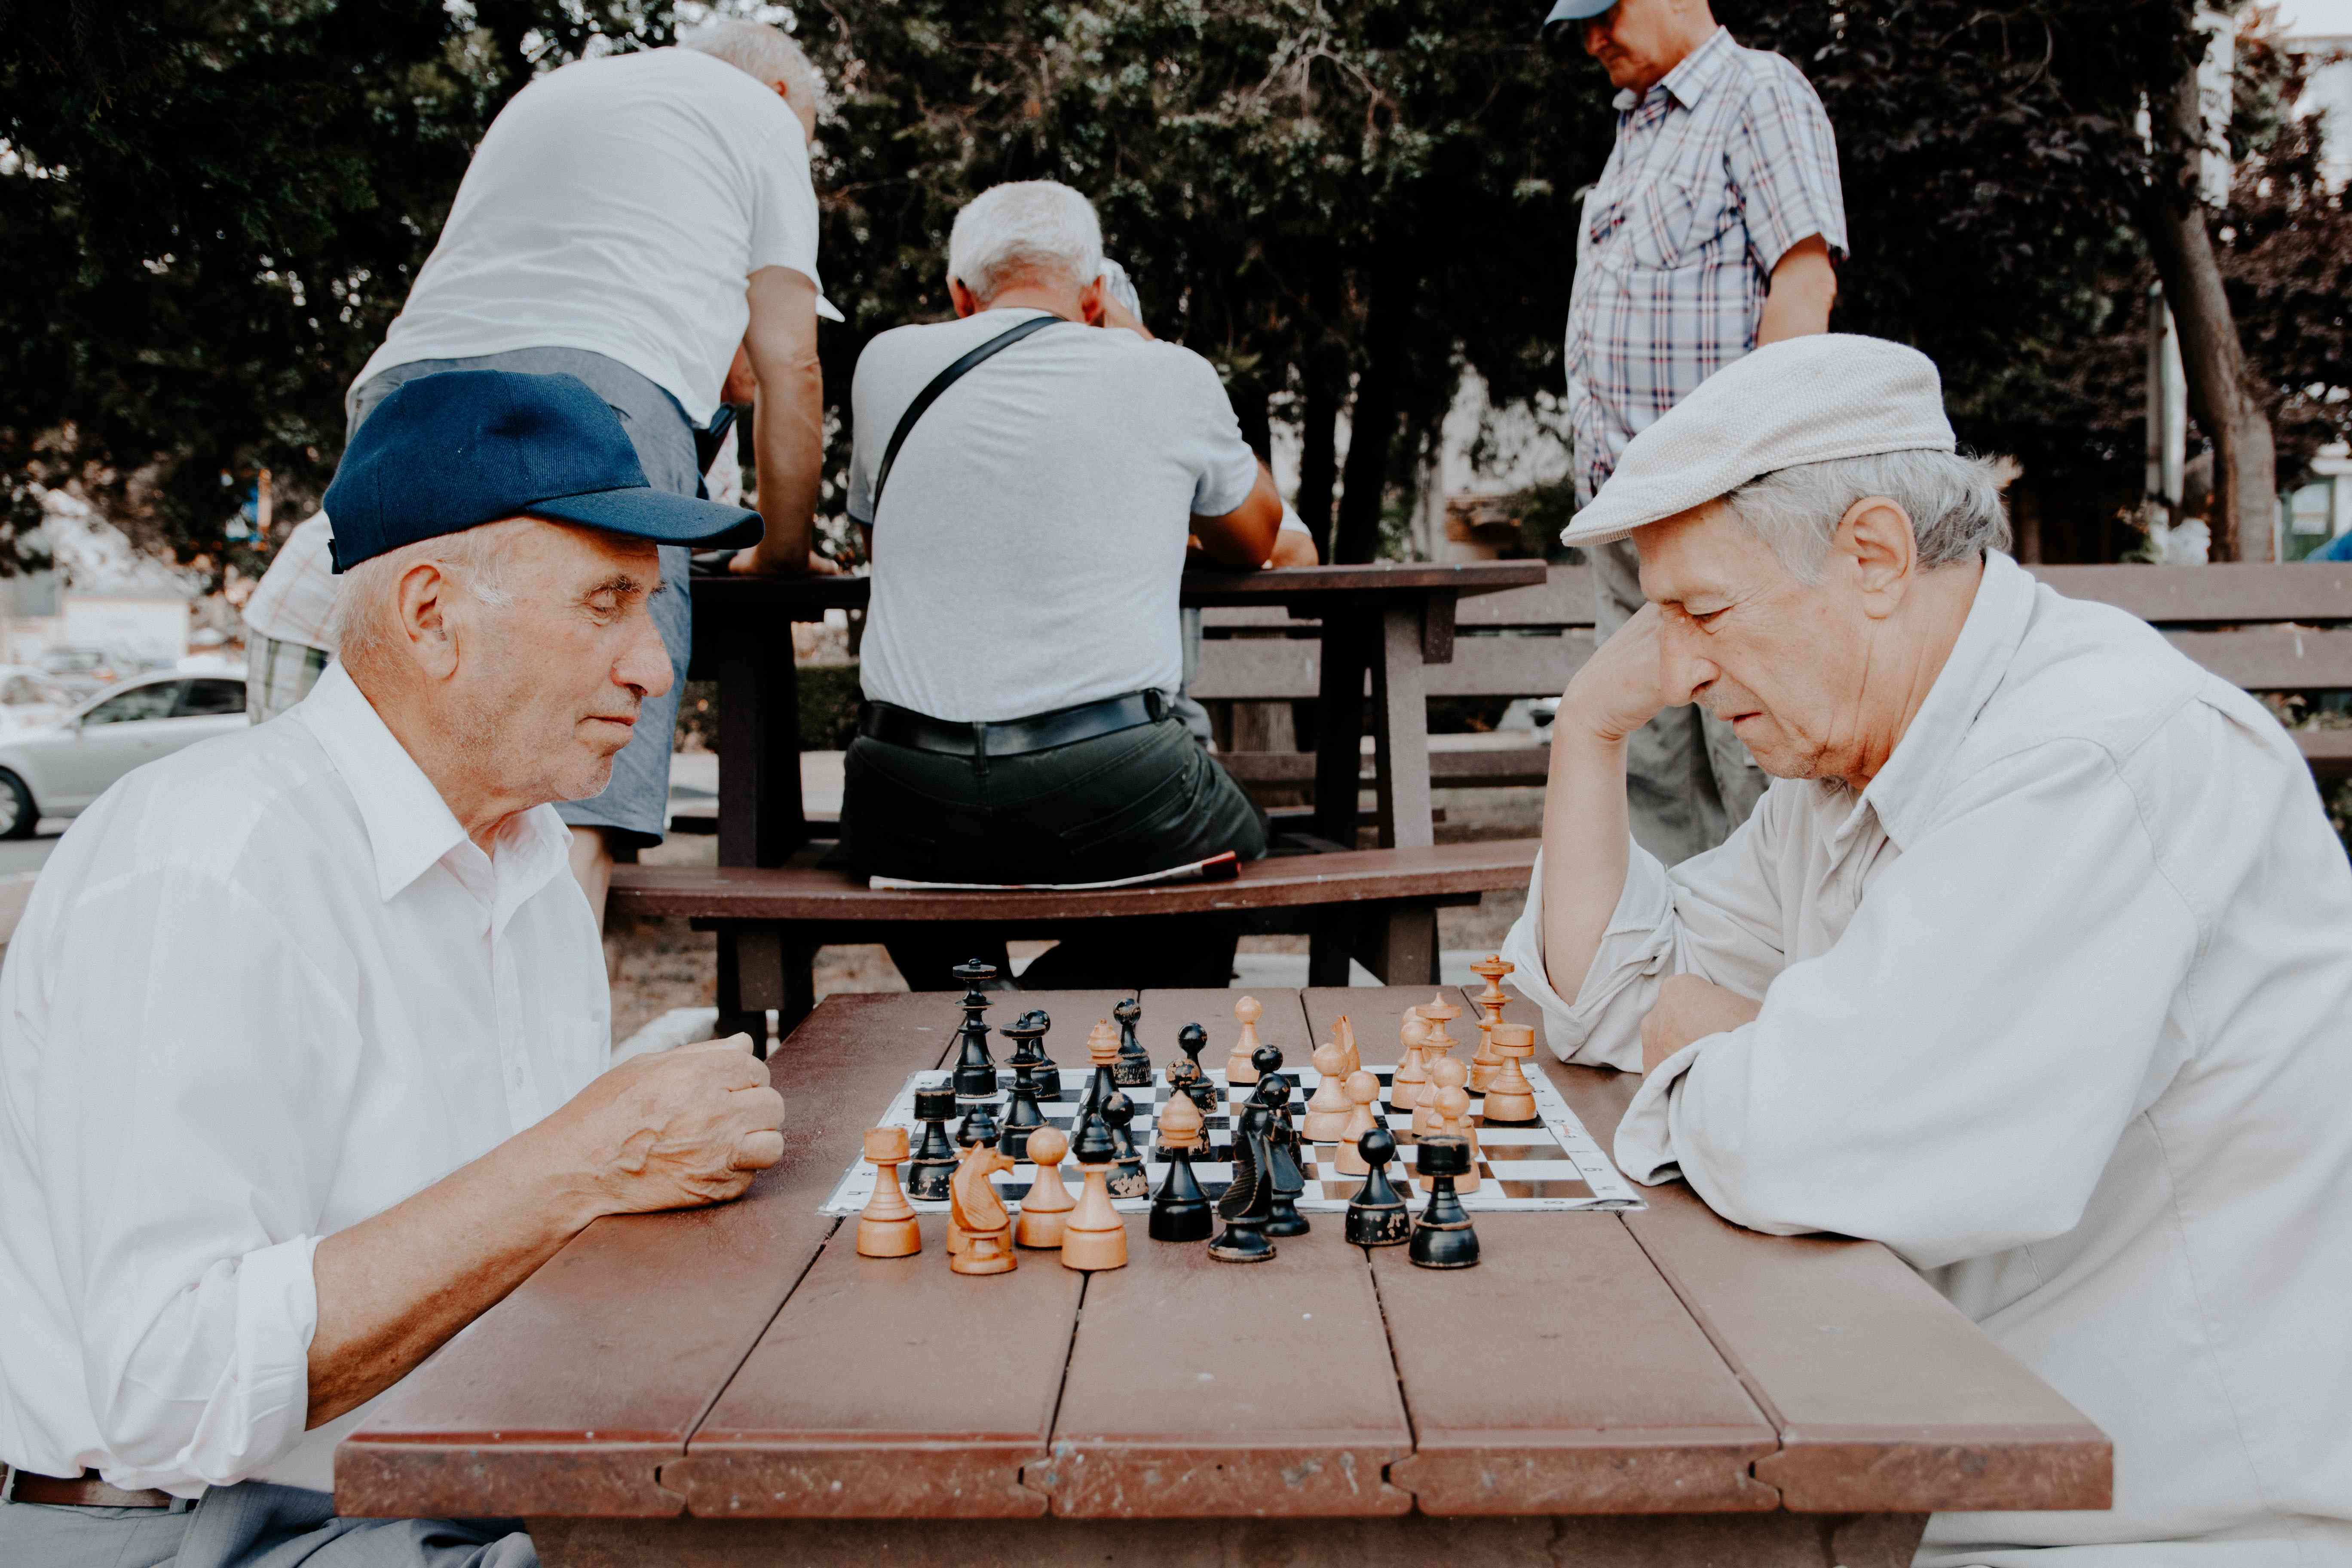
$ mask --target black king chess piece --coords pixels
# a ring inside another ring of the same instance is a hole
[[[947,1134],[945,1124],[956,1112],[956,1095],[951,1086],[916,1089],[914,1114],[924,1124],[905,1169],[906,1190],[911,1199],[944,1202],[950,1195],[950,1184],[960,1161]]]
[[[1062,1089],[1059,1069],[1044,1049],[1043,1039],[1052,1026],[1049,1015],[1044,1009],[1032,1009],[1023,1014],[1018,1021],[999,1030],[1003,1038],[1016,1042],[1006,1065],[1016,1069],[1025,1065],[1031,1068],[1034,1080],[1040,1101],[1058,1099]]]
[[[1244,1113],[1235,1132],[1232,1155],[1233,1178],[1215,1205],[1226,1226],[1210,1244],[1209,1256],[1222,1261],[1249,1263],[1274,1258],[1277,1249],[1264,1233],[1272,1210],[1273,1194],[1268,1172],[1266,1134],[1272,1124],[1271,1113],[1255,1102]]]
[[[1000,1142],[1003,1152],[1016,1161],[1026,1160],[1029,1135],[1044,1123],[1032,1063],[1016,1058],[1013,1062],[1014,1076]]]
[[[1468,1172],[1471,1163],[1468,1140],[1450,1134],[1423,1137],[1418,1143],[1417,1172],[1429,1182],[1431,1198],[1411,1235],[1408,1258],[1415,1265],[1434,1268],[1469,1268],[1479,1262],[1479,1244],[1470,1219],[1455,1192],[1454,1178]]]
[[[1119,1052],[1113,1068],[1113,1081],[1122,1089],[1149,1087],[1152,1080],[1152,1066],[1148,1053],[1137,1037],[1136,1027],[1142,1011],[1139,998],[1129,997],[1114,1006],[1113,1016],[1118,1021],[1120,1036]]]
[[[1204,1116],[1216,1114],[1223,1109],[1218,1088],[1198,1060],[1207,1043],[1207,1032],[1202,1024],[1195,1022],[1184,1026],[1177,1037],[1185,1060],[1171,1064],[1171,1075],[1181,1067],[1185,1073],[1182,1088]]]
[[[989,1029],[982,1016],[992,1004],[982,987],[997,977],[997,966],[978,958],[955,966],[950,973],[967,984],[967,992],[959,1005],[967,1015],[959,1031],[961,1049],[953,1075],[954,1089],[961,1100],[992,1098],[998,1090],[998,1074],[986,1043]]]
[[[1116,1150],[1116,1166],[1106,1181],[1112,1198],[1139,1198],[1150,1196],[1148,1177],[1129,1130],[1134,1111],[1133,1103],[1123,1092],[1114,1091],[1105,1099],[1097,1112],[1097,1119],[1108,1127]]]
[[[1309,1222],[1298,1212],[1295,1204],[1305,1189],[1304,1174],[1297,1155],[1297,1136],[1289,1115],[1290,1083],[1286,1076],[1272,1070],[1263,1071],[1257,1099],[1252,1109],[1265,1110],[1269,1120],[1266,1142],[1271,1203],[1265,1234],[1277,1238],[1307,1235],[1310,1229]],[[1270,1047],[1262,1047],[1258,1055],[1264,1056]]]
[[[1375,1127],[1362,1135],[1357,1146],[1370,1171],[1346,1212],[1345,1237],[1349,1244],[1363,1247],[1384,1247],[1406,1243],[1412,1235],[1412,1220],[1405,1201],[1384,1170],[1397,1151],[1393,1136],[1385,1127]]]

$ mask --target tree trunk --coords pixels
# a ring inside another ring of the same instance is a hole
[[[1345,343],[1337,325],[1345,302],[1335,256],[1318,268],[1309,290],[1308,338],[1301,363],[1303,388],[1301,468],[1296,510],[1313,535],[1321,561],[1333,561],[1332,513],[1337,478],[1336,430],[1346,393],[1348,365]]]
[[[2212,443],[2215,459],[2212,561],[2262,562],[2273,559],[2277,496],[2273,434],[2257,391],[2249,383],[2245,362],[2197,187],[2197,159],[2205,133],[2195,72],[2184,71],[2163,102],[2167,150],[2147,202],[2146,235],[2178,328],[2189,412]]]
[[[1393,258],[1375,275],[1366,326],[1366,368],[1359,382],[1350,421],[1350,446],[1345,466],[1332,560],[1348,563],[1368,563],[1378,555],[1390,450],[1398,423],[1409,328],[1421,289],[1420,273],[1400,258]]]

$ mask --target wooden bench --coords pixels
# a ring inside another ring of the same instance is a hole
[[[2294,563],[2165,567],[2133,565],[2030,567],[2062,595],[2126,608],[2158,626],[2175,646],[2211,671],[2254,693],[2352,690],[2352,564]],[[1453,659],[1427,672],[1431,698],[1555,697],[1593,650],[1594,592],[1589,568],[1555,565],[1545,583],[1467,601],[1457,611]],[[1203,657],[1192,693],[1205,703],[1288,701],[1318,698],[1318,647],[1310,627],[1270,609],[1235,605],[1205,611]],[[1549,753],[1536,731],[1431,737],[1431,778],[1436,788],[1543,784]],[[1305,752],[1237,751],[1221,758],[1235,776],[1260,792],[1315,790],[1317,759]],[[2300,729],[2292,732],[2313,771],[2324,777],[2352,775],[2352,729]]]

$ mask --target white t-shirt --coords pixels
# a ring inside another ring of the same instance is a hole
[[[530,84],[499,112],[473,157],[438,241],[383,343],[353,384],[414,361],[472,357],[529,347],[567,347],[604,353],[669,391],[698,426],[713,416],[725,374],[748,324],[747,279],[763,267],[787,267],[816,281],[817,210],[802,124],[774,91],[731,65],[689,49],[664,48],[570,64]]]
[[[1038,311],[1001,309],[950,322],[898,328],[873,340],[860,356],[854,384],[855,441],[847,509],[855,521],[874,523],[873,594],[860,661],[865,695],[950,721],[1003,721],[1148,689],[1175,694],[1183,676],[1177,599],[1192,516],[1231,513],[1248,498],[1259,472],[1214,367],[1190,349],[1072,322],[1045,328],[971,370],[926,411],[898,453],[877,520],[871,500],[874,473],[906,406],[952,360]]]

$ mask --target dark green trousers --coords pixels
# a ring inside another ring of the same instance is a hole
[[[1268,835],[1265,816],[1244,791],[1172,717],[1071,745],[1003,758],[954,757],[856,738],[845,754],[841,859],[862,873],[934,881],[1066,883],[1107,880],[1169,868],[1230,849],[1245,860],[1264,857]],[[1031,990],[1227,985],[1239,931],[1234,920],[1210,915],[1080,921],[1055,932],[1058,946],[1034,963],[1021,984]],[[977,924],[914,933],[888,943],[895,964],[915,990],[957,988],[948,970],[975,955],[1005,966],[1003,935]]]

